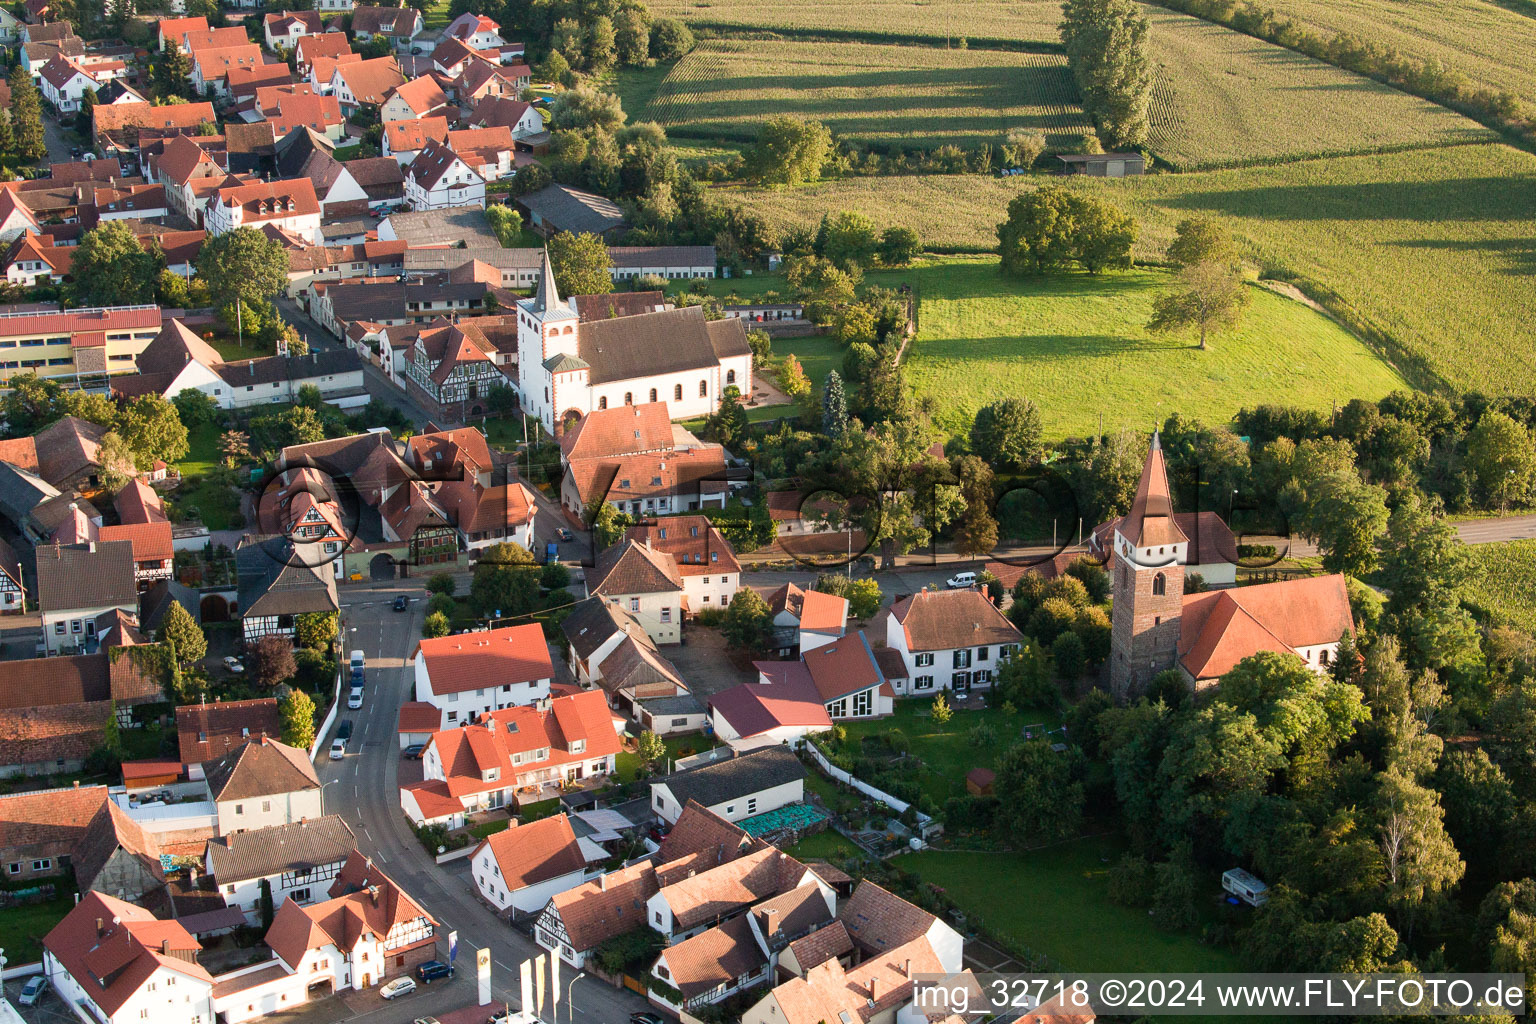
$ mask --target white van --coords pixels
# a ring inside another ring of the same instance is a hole
[[[350,652],[350,667],[354,669],[362,669],[365,665],[365,653],[361,650],[354,650]]]
[[[954,590],[959,589],[967,589],[976,585],[977,581],[977,574],[972,571],[966,571],[958,574],[948,579],[946,583],[947,588]]]

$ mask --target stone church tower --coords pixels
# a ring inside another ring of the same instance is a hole
[[[1184,572],[1190,541],[1174,520],[1165,465],[1158,435],[1154,434],[1130,512],[1116,523],[1113,533],[1113,553],[1108,567],[1112,576],[1112,640],[1110,672],[1112,691],[1118,699],[1136,695],[1159,673],[1177,664],[1183,594]]]

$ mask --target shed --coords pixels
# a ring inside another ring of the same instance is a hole
[[[1079,174],[1091,176],[1115,178],[1144,175],[1146,168],[1145,159],[1140,153],[1062,154],[1057,156],[1063,165],[1062,173],[1068,175]]]
[[[990,769],[978,767],[968,772],[966,776],[966,789],[969,794],[979,796],[988,796],[993,795],[995,776],[995,772]]]

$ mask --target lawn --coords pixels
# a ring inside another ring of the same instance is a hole
[[[950,705],[957,709],[948,723],[939,726],[931,717],[931,699],[912,698],[896,700],[894,715],[888,718],[842,723],[851,741],[877,736],[897,727],[907,737],[909,754],[922,761],[923,766],[917,777],[924,790],[941,806],[949,797],[964,794],[964,776],[973,767],[991,767],[1000,755],[1021,740],[1025,726],[1040,726],[1046,730],[1060,725],[1059,713],[1027,709],[1009,715],[1000,708],[969,710],[951,696]],[[975,736],[972,731],[983,724],[988,727],[990,738]]]
[[[197,476],[205,473],[216,467],[221,460],[219,445],[222,428],[217,422],[203,423],[188,432],[189,452],[176,466],[184,476]]]
[[[999,141],[1009,129],[1021,127],[1043,130],[1052,145],[1066,145],[1089,126],[1063,56],[986,50],[946,50],[938,47],[788,40],[709,40],[676,64],[645,107],[625,107],[633,120],[656,120],[677,137],[746,141],[756,137],[766,111],[820,119],[838,137],[906,148]]]
[[[206,475],[195,479],[184,477],[181,486],[171,493],[173,502],[182,513],[190,515],[195,512],[206,527],[211,530],[235,529],[235,517],[240,513],[240,492],[229,486],[216,483]]]
[[[73,884],[58,882],[59,890],[64,892],[64,896],[42,903],[0,909],[0,949],[4,950],[6,958],[11,967],[38,961],[42,955],[41,940],[68,912],[74,904]]]
[[[239,344],[234,334],[226,336],[216,332],[209,342],[226,362],[233,362],[273,355],[270,347],[258,344],[253,340],[243,345]]]
[[[422,9],[423,17],[423,28],[427,30],[440,29],[446,26],[449,20],[450,0],[434,0],[430,5]]]
[[[1145,909],[1116,906],[1107,897],[1108,870],[1125,850],[1118,837],[1084,839],[1024,854],[925,851],[900,856],[893,863],[942,888],[967,914],[969,926],[981,925],[1012,940],[1019,946],[1078,971],[1159,973],[1185,971],[1226,972],[1239,970],[1239,960],[1230,952],[1204,945],[1191,936],[1166,932],[1151,925]],[[1212,886],[1213,901],[1220,888]]]
[[[654,0],[649,4],[653,16],[682,18],[695,28],[705,28],[724,33],[757,30],[835,38],[921,42],[939,46],[983,44],[1041,49],[1059,47],[1057,27],[1061,19],[1061,6],[1053,0],[928,0],[921,2],[906,0],[767,0]]]
[[[1150,49],[1156,67],[1148,149],[1180,170],[1271,161],[1288,158],[1370,152],[1495,139],[1494,132],[1446,108],[1312,58],[1196,18],[1151,7]]]
[[[812,395],[819,398],[827,373],[834,369],[840,369],[846,348],[830,336],[820,335],[775,340],[773,350],[776,360],[792,353],[797,357],[812,386]]]
[[[1469,545],[1467,549],[1475,567],[1466,602],[1497,622],[1528,630],[1536,630],[1536,540],[1519,540],[1511,542]]]
[[[823,860],[835,863],[859,856],[859,852],[851,842],[834,830],[828,830],[805,837],[799,842],[785,848],[785,852],[800,860]]]
[[[653,765],[653,773],[666,774],[668,761],[699,753],[719,745],[715,738],[701,733],[688,733],[662,738],[667,751],[664,758]],[[627,783],[639,777],[640,763],[637,755],[630,750],[621,750],[617,756],[616,777],[620,783]]]
[[[1506,145],[1474,145],[1422,151],[1301,161],[1282,165],[1184,174],[1159,174],[1118,181],[1074,179],[1074,186],[1097,191],[1135,211],[1142,225],[1139,253],[1159,257],[1179,220],[1199,211],[1227,220],[1246,257],[1270,276],[1292,280],[1342,318],[1378,339],[1410,382],[1422,387],[1478,388],[1495,394],[1530,391],[1536,340],[1529,327],[1536,319],[1536,252],[1531,225],[1536,219],[1536,157]],[[826,210],[859,209],[881,226],[901,224],[915,228],[928,245],[961,249],[995,248],[995,228],[1010,198],[1027,186],[1022,181],[971,175],[850,179],[792,190],[738,189],[733,193],[776,225],[814,225]],[[1257,399],[1229,393],[1239,406]]]

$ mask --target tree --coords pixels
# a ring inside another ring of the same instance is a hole
[[[1137,237],[1138,227],[1134,219],[1119,208],[1094,196],[1078,196],[1076,202],[1075,229],[1072,242],[1073,256],[1089,274],[1097,274],[1106,269],[1128,269],[1132,262],[1131,250]]]
[[[13,69],[9,77],[11,92],[11,114],[15,137],[15,154],[25,161],[38,161],[48,156],[42,119],[41,104],[37,89],[25,67],[18,63]]]
[[[1383,773],[1377,802],[1380,821],[1378,833],[1386,874],[1388,901],[1398,909],[1400,930],[1411,938],[1415,918],[1420,911],[1437,907],[1463,875],[1465,865],[1444,828],[1440,794],[1401,775],[1393,768]]]
[[[1147,50],[1149,20],[1132,0],[1067,0],[1063,5],[1064,18],[1060,30],[1063,43],[1087,111],[1116,148],[1138,147],[1146,141],[1151,87],[1151,65]]]
[[[135,462],[140,469],[147,469],[157,460],[172,464],[183,458],[189,451],[188,431],[174,405],[157,394],[139,396],[119,414],[117,429],[134,454]]]
[[[486,206],[485,213],[488,223],[503,247],[512,248],[516,246],[523,228],[523,219],[520,213],[504,203],[493,203]]]
[[[594,544],[600,549],[609,547],[619,542],[628,528],[634,525],[634,518],[628,513],[621,512],[612,504],[599,498],[588,516]]]
[[[296,617],[296,638],[300,646],[306,649],[323,653],[329,649],[338,636],[338,617],[336,612],[314,612],[301,614]]]
[[[309,694],[302,689],[292,688],[279,701],[279,710],[281,718],[281,742],[306,751],[313,745],[315,737],[315,705]]]
[[[612,69],[617,59],[617,49],[615,28],[612,20],[606,16],[600,15],[591,19],[587,29],[585,40],[585,49],[586,69],[593,74],[602,74]]]
[[[1074,194],[1059,186],[1043,186],[1017,196],[1008,204],[1006,220],[997,227],[1000,248],[1002,272],[1009,275],[1040,274],[1061,268],[1073,257],[1078,205]]]
[[[10,154],[15,148],[15,136],[12,125],[10,109],[0,110],[0,154]]]
[[[1313,493],[1297,525],[1299,531],[1323,548],[1323,565],[1329,571],[1361,576],[1372,570],[1378,562],[1377,543],[1387,524],[1386,492],[1382,488],[1364,483],[1352,474],[1335,474],[1318,481],[1313,487]]]
[[[551,53],[559,52],[571,67],[583,66],[584,60],[581,50],[583,34],[580,22],[573,18],[560,18],[554,25],[550,38]]]
[[[757,592],[748,587],[742,587],[736,591],[726,611],[720,626],[723,637],[731,647],[754,651],[762,650],[768,645],[772,616],[766,603]]]
[[[817,253],[844,271],[857,267],[861,270],[870,266],[874,261],[879,243],[873,221],[863,214],[851,211],[844,211],[824,220],[824,232]]]
[[[591,294],[607,294],[613,290],[611,257],[606,244],[599,235],[587,233],[577,235],[562,230],[549,240],[548,253],[560,293],[565,296]]]
[[[1042,440],[1043,426],[1040,412],[1033,402],[1025,398],[1010,397],[990,403],[978,411],[971,430],[971,451],[989,463],[1002,469],[1020,469],[1038,462],[1044,453]]]
[[[298,669],[292,647],[287,637],[280,634],[268,634],[261,637],[250,651],[251,673],[256,682],[264,687],[271,688],[293,677]]]
[[[1061,754],[1053,751],[1050,744],[1041,739],[1017,744],[1004,753],[997,765],[994,787],[999,799],[999,824],[1001,833],[1011,836],[1017,845],[1038,845],[1075,836],[1080,828],[1085,801],[1085,789],[1081,779],[1081,753],[1074,747]]]
[[[1066,682],[1074,682],[1081,677],[1086,667],[1086,656],[1083,641],[1075,632],[1067,631],[1057,636],[1051,645],[1051,652],[1057,675]]]
[[[137,473],[135,464],[136,460],[134,449],[117,430],[109,430],[102,438],[96,458],[100,465],[100,478],[103,485],[109,492],[116,493]]]
[[[781,184],[798,184],[819,179],[832,153],[832,139],[830,131],[819,121],[784,115],[774,115],[764,121],[756,139],[744,152],[745,170],[749,176],[764,183]]]
[[[647,11],[626,8],[615,15],[613,22],[618,60],[626,66],[644,65],[648,61],[650,45],[650,28]]]
[[[74,297],[81,306],[116,306],[146,303],[153,300],[157,268],[154,256],[146,252],[133,231],[123,221],[102,222],[98,227],[83,234],[75,251],[71,272],[74,282]]]
[[[1248,290],[1240,275],[1229,267],[1212,261],[1207,261],[1182,269],[1178,276],[1179,288],[1158,295],[1153,304],[1153,314],[1147,328],[1154,333],[1181,333],[1192,331],[1198,333],[1200,350],[1208,349],[1208,336],[1236,327],[1250,298]]]
[[[184,666],[193,666],[207,656],[208,645],[204,631],[185,607],[177,601],[172,601],[164,617],[158,634],[159,638],[172,640],[177,657]]]
[[[192,69],[190,59],[175,41],[168,40],[165,51],[154,65],[152,77],[155,85],[162,97],[179,96],[189,96],[191,91],[190,74]]]
[[[470,588],[470,600],[479,614],[486,617],[508,617],[526,614],[537,608],[539,596],[539,571],[531,553],[515,543],[500,542],[485,549],[475,567]]]
[[[289,254],[281,243],[252,228],[242,227],[204,241],[197,259],[197,274],[207,285],[216,305],[221,307],[242,300],[250,305],[265,304],[288,284]]]
[[[882,233],[877,250],[877,254],[882,265],[891,267],[908,265],[922,253],[920,236],[913,229],[901,226],[891,226]]]
[[[1046,149],[1047,141],[1044,134],[1038,130],[1017,128],[1008,131],[1004,138],[1001,148],[1004,159],[1015,168],[1030,169]]]
[[[618,96],[602,91],[587,82],[558,93],[550,103],[550,112],[555,125],[566,131],[595,128],[611,134],[618,131],[624,124],[627,117]]]
[[[444,594],[451,597],[456,589],[456,582],[453,576],[446,572],[432,574],[427,581],[426,588],[431,594]]]
[[[706,420],[704,430],[705,435],[727,448],[733,448],[739,440],[745,437],[750,424],[740,402],[739,392],[733,384],[727,388],[726,393],[722,396],[718,410]],[[808,391],[809,385],[807,381],[804,386]]]
[[[796,356],[791,353],[786,355],[780,367],[778,375],[780,387],[788,397],[797,401],[811,391],[811,384]]]
[[[1505,508],[1511,502],[1523,504],[1528,501],[1536,481],[1536,445],[1528,428],[1502,412],[1488,410],[1468,433],[1466,442],[1467,464],[1485,495]]]
[[[249,437],[241,431],[235,430],[231,430],[221,433],[219,441],[219,448],[222,460],[225,466],[232,468],[250,458]]]
[[[575,85],[576,77],[565,57],[557,50],[552,49],[547,55],[544,61],[538,65],[537,74],[540,79],[555,85],[569,87]]]
[[[643,730],[637,740],[636,753],[641,764],[647,771],[658,761],[666,757],[666,748],[662,739],[651,730]]]
[[[850,615],[855,619],[868,620],[878,612],[882,601],[882,595],[877,582],[873,577],[866,576],[851,580],[846,597],[850,604]]]
[[[930,706],[930,713],[933,721],[940,726],[946,725],[953,718],[953,711],[948,702],[945,694],[941,692],[935,697]]]
[[[848,408],[841,375],[835,370],[830,370],[827,375],[823,389],[822,404],[823,417],[822,422],[823,432],[827,437],[836,438],[841,436],[848,426]]]
[[[176,410],[178,416],[189,430],[213,423],[221,412],[211,396],[195,388],[184,388],[171,400]]]
[[[1196,215],[1179,222],[1175,229],[1176,237],[1166,250],[1169,260],[1181,267],[1185,268],[1204,263],[1215,263],[1219,265],[1233,265],[1236,261],[1236,249],[1224,226],[1216,219],[1207,215]]]
[[[428,614],[423,621],[422,634],[424,638],[437,638],[447,636],[451,633],[451,625],[448,616],[440,610]]]
[[[681,21],[671,18],[662,18],[653,23],[651,31],[651,51],[657,60],[664,63],[678,60],[694,48],[695,40],[691,30]]]

